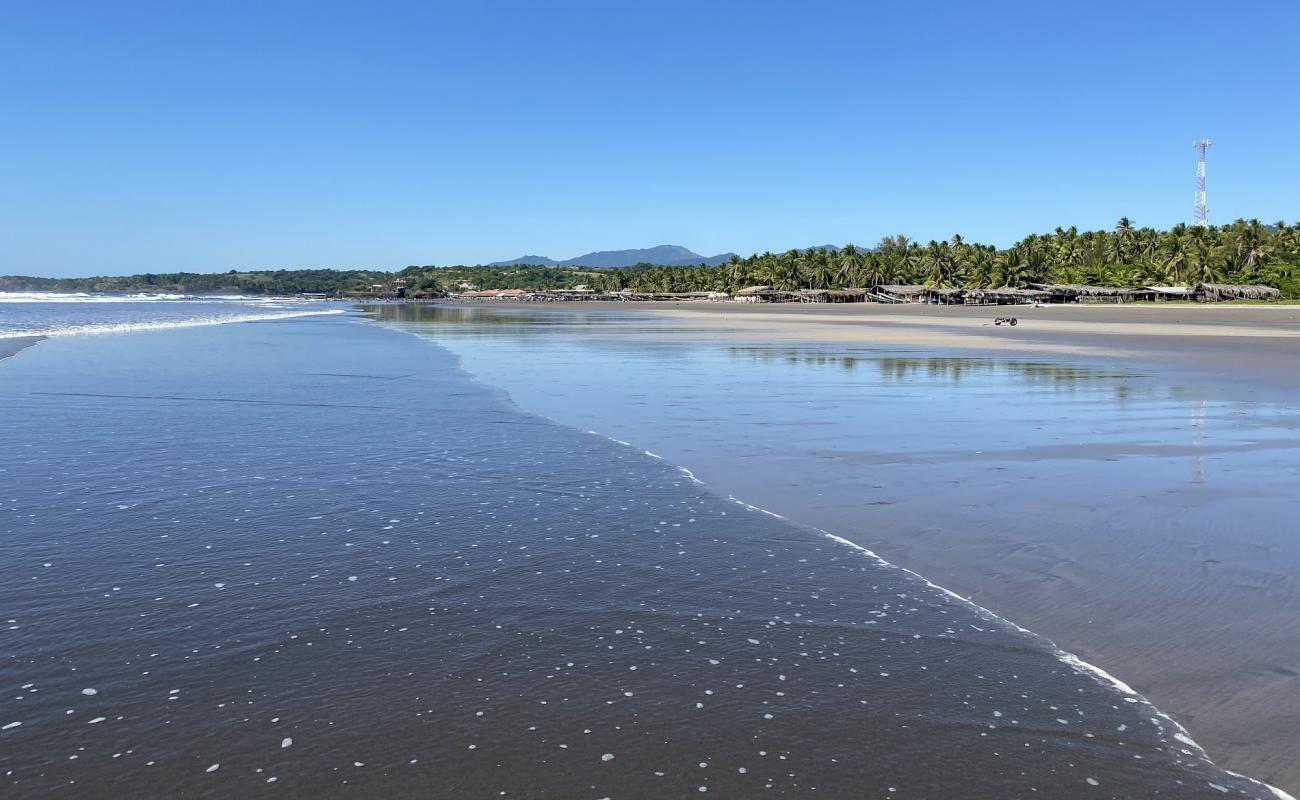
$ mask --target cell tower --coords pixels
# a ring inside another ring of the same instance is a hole
[[[1212,141],[1208,139],[1200,139],[1192,144],[1198,151],[1198,162],[1197,166],[1193,225],[1204,227],[1209,227],[1208,209],[1206,195],[1206,180],[1205,165],[1207,148],[1212,145]]]

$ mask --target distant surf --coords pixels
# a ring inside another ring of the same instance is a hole
[[[0,291],[0,303],[123,303],[189,301],[235,301],[251,303],[280,304],[310,302],[298,298],[278,296],[221,295],[197,295],[166,293],[132,293],[126,294],[112,293],[62,292],[18,292]]]
[[[324,315],[343,314],[343,309],[312,311],[290,312],[270,314],[247,314],[218,317],[150,322],[86,324],[40,329],[16,330],[10,331],[0,328],[0,338],[39,336],[50,337],[76,335],[91,335],[165,329],[184,328],[231,323],[275,320]]]
[[[102,295],[82,293],[0,292],[0,339],[20,337],[59,337],[194,327],[239,322],[250,322],[344,313],[343,309],[322,307],[323,303],[292,298],[225,296],[203,297],[169,294]]]

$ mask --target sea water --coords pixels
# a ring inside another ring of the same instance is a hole
[[[1268,789],[1215,768],[1176,723],[1128,688],[997,617],[853,546],[713,492],[677,467],[636,449],[522,412],[501,392],[470,379],[449,352],[419,338],[334,315],[51,339],[0,365],[4,449],[0,451],[0,783],[11,797],[309,796],[647,798],[695,796],[1172,798],[1269,797]]]
[[[76,335],[199,326],[218,323],[294,317],[317,314],[343,314],[339,304],[285,297],[217,296],[194,297],[175,294],[121,294],[33,292],[0,292],[0,339],[15,337]]]

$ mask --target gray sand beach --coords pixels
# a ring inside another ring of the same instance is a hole
[[[0,360],[8,358],[16,354],[22,350],[35,344],[42,340],[45,337],[14,337],[12,338],[0,338]]]
[[[549,335],[587,344],[550,355],[544,347],[493,354],[483,344],[436,333],[483,380],[504,387],[526,409],[630,442],[689,468],[710,486],[795,520],[841,535],[1044,636],[1132,685],[1187,726],[1218,763],[1294,792],[1300,785],[1300,541],[1294,533],[1300,460],[1300,308],[1292,306],[962,307],[853,305],[815,307],[697,303],[452,305],[451,314],[554,316]],[[868,384],[872,402],[908,390],[917,404],[970,394],[973,408],[942,406],[928,425],[923,417],[877,421],[907,428],[864,436],[850,425],[873,424],[869,416],[836,422],[845,395],[820,393],[808,364],[851,366],[897,372],[895,387]],[[728,354],[740,366],[711,366],[720,383],[755,376],[753,386],[705,387],[677,362],[682,348]],[[578,375],[620,369],[620,376],[569,387],[576,352],[588,363]],[[612,396],[621,382],[653,384],[628,397]],[[667,352],[656,363],[617,342]],[[1044,373],[1058,384],[1044,398],[1034,394]],[[993,326],[992,318],[1013,314],[1017,327]],[[600,316],[600,328],[572,320]]]

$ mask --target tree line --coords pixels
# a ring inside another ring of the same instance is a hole
[[[869,249],[849,244],[839,248],[819,247],[737,257],[718,267],[638,265],[632,268],[575,270],[501,267],[412,267],[410,275],[426,277],[453,291],[461,282],[480,288],[571,288],[582,283],[597,290],[651,292],[734,291],[752,285],[767,285],[786,290],[867,287],[894,284],[973,288],[1021,287],[1031,283],[1085,284],[1130,287],[1208,283],[1242,283],[1274,286],[1291,298],[1300,298],[1300,225],[1243,220],[1217,227],[1178,225],[1166,231],[1136,226],[1125,217],[1112,230],[1080,231],[1073,227],[1031,235],[1006,248],[970,242],[957,235],[946,241],[919,242],[902,235],[886,237]]]
[[[1006,248],[971,242],[958,235],[946,241],[919,242],[902,235],[883,238],[873,247],[819,247],[737,257],[719,266],[662,266],[642,264],[627,268],[573,268],[530,266],[411,266],[397,272],[361,270],[295,270],[230,272],[217,274],[180,273],[70,279],[0,277],[0,290],[22,290],[272,294],[365,292],[376,286],[397,287],[410,296],[435,296],[469,286],[480,289],[589,287],[596,290],[649,292],[734,291],[752,285],[768,285],[779,289],[862,288],[887,284],[922,284],[937,287],[996,288],[1037,283],[1089,284],[1128,287],[1206,283],[1264,284],[1280,289],[1286,298],[1300,298],[1300,225],[1243,220],[1216,227],[1177,225],[1166,231],[1137,226],[1125,217],[1112,230],[1080,231],[1073,227],[1028,236]]]
[[[391,281],[393,273],[387,271],[316,269],[301,270],[243,271],[232,270],[225,273],[148,273],[126,276],[102,276],[82,278],[48,278],[21,276],[0,276],[0,291],[122,292],[127,293],[192,294],[292,295],[302,293],[318,293],[337,294]]]

